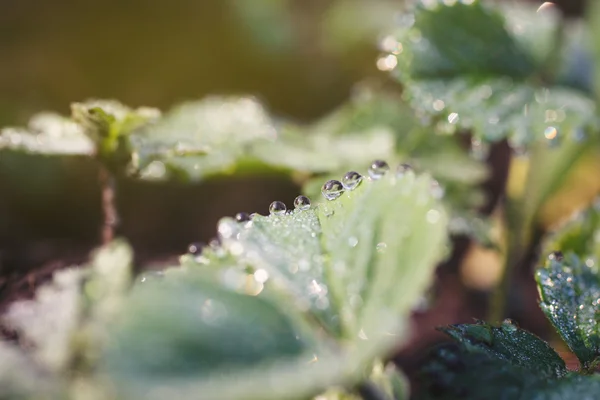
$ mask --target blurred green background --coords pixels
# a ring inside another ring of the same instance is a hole
[[[378,33],[393,22],[404,1],[398,0],[200,0],[147,1],[142,0],[68,1],[0,0],[0,126],[24,124],[34,112],[49,110],[68,114],[70,103],[91,98],[113,98],[131,106],[154,106],[165,110],[182,101],[201,98],[209,94],[254,94],[274,113],[304,123],[324,115],[349,98],[356,83],[366,80],[377,81],[387,88],[399,90],[376,67]],[[27,287],[27,271],[52,262],[49,270],[86,258],[90,249],[97,244],[101,216],[96,164],[88,160],[74,158],[64,159],[10,154],[0,152],[0,297],[12,296],[5,291],[12,281]],[[191,241],[211,239],[218,218],[241,211],[266,213],[269,202],[276,199],[289,203],[300,190],[288,177],[264,177],[236,178],[193,185],[147,183],[127,180],[119,182],[118,202],[121,213],[121,232],[134,244],[140,263],[183,252]],[[574,14],[580,11],[581,1],[565,1]]]
[[[377,32],[393,21],[393,11],[402,3],[394,1],[330,0],[177,0],[173,1],[107,0],[103,2],[0,0],[0,126],[22,125],[36,112],[47,110],[68,114],[70,103],[91,98],[113,98],[131,106],[154,106],[165,110],[182,101],[201,98],[209,94],[254,94],[274,113],[303,123],[324,115],[347,99],[355,82],[377,76]],[[0,297],[13,295],[4,291],[11,286],[26,286],[28,270],[57,268],[66,263],[80,261],[97,242],[101,216],[96,164],[86,159],[33,156],[0,152]],[[269,202],[278,198],[289,203],[300,190],[288,177],[271,176],[228,179],[193,185],[148,183],[125,180],[118,182],[118,202],[121,213],[121,233],[133,243],[141,263],[166,256],[185,252],[188,243],[198,240],[208,241],[214,234],[215,224],[220,217],[241,211],[266,213]]]

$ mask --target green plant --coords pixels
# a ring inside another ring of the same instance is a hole
[[[24,160],[73,157],[92,159],[98,164],[103,206],[102,246],[88,265],[57,272],[51,283],[40,288],[35,299],[14,303],[4,317],[4,325],[17,332],[22,346],[0,341],[0,357],[19,367],[20,373],[0,362],[0,394],[3,398],[144,399],[184,398],[271,399],[407,399],[407,378],[388,361],[394,349],[409,340],[410,313],[431,286],[436,266],[450,253],[449,238],[461,233],[495,250],[503,260],[503,276],[491,297],[487,323],[452,325],[441,329],[457,342],[433,352],[414,394],[417,398],[540,398],[592,398],[600,386],[595,370],[600,362],[600,337],[597,330],[600,301],[600,208],[591,201],[600,191],[597,169],[600,152],[597,100],[598,47],[589,43],[599,23],[568,20],[556,13],[519,6],[504,7],[477,1],[422,1],[399,14],[397,26],[382,36],[377,67],[402,86],[401,96],[389,80],[361,87],[348,103],[313,124],[303,125],[271,115],[265,106],[251,97],[212,97],[178,106],[164,114],[149,108],[132,109],[113,101],[99,100],[73,104],[70,118],[44,112],[32,118],[27,128],[4,128],[0,135],[0,165],[23,170]],[[272,202],[269,216],[241,213],[218,223],[218,240],[180,257],[180,265],[133,278],[133,251],[118,237],[117,178],[195,182],[251,174],[279,174],[303,185],[292,211],[279,201]],[[504,319],[516,269],[528,267],[537,253],[551,256],[536,273],[543,312],[581,363],[578,372],[567,370],[565,362],[545,341]],[[291,4],[263,1],[257,9],[238,6],[254,40],[267,42],[269,52],[294,47],[296,32],[287,24],[273,24],[268,34],[256,22],[278,15],[288,22]],[[491,237],[488,218],[480,211],[487,200],[479,185],[488,177],[489,167],[509,175],[496,200],[504,235],[499,241]],[[353,33],[339,23],[347,13],[354,22],[366,5],[353,0],[332,8],[334,16],[324,31]],[[352,44],[362,43],[361,34],[340,40],[330,32],[320,45],[341,54]],[[511,149],[507,165],[486,165],[487,151],[504,143]],[[592,170],[592,184],[576,180],[581,170]],[[578,200],[556,212],[574,190]],[[360,32],[373,33],[370,17]],[[600,6],[588,13],[594,21],[600,17]],[[581,213],[565,224],[563,218],[575,210]],[[353,171],[371,163],[366,174]]]

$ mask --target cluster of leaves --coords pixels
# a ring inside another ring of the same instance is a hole
[[[27,352],[2,342],[0,356],[26,368],[27,375],[15,377],[13,371],[0,369],[0,394],[10,398],[144,399],[185,398],[277,399],[286,398],[352,399],[371,389],[391,398],[405,396],[401,376],[381,364],[387,353],[407,337],[409,312],[427,287],[445,248],[449,218],[469,214],[481,201],[473,187],[486,176],[481,162],[467,156],[453,133],[468,133],[475,153],[488,143],[506,139],[520,156],[512,158],[513,167],[525,160],[524,184],[507,192],[507,265],[521,262],[544,204],[556,193],[579,160],[598,151],[598,124],[591,77],[579,69],[593,62],[582,46],[590,35],[585,26],[569,26],[552,14],[492,7],[480,1],[423,1],[399,18],[398,28],[382,41],[382,65],[403,85],[404,101],[391,92],[364,90],[330,116],[307,126],[272,117],[256,99],[214,97],[178,106],[164,115],[153,109],[131,109],[113,101],[95,101],[73,104],[71,118],[46,113],[34,117],[26,129],[6,128],[0,133],[0,153],[95,157],[110,173],[148,179],[200,180],[233,173],[273,172],[309,176],[303,191],[315,199],[325,176],[333,177],[379,157],[395,163],[409,161],[418,169],[430,170],[433,177],[404,171],[364,180],[357,188],[347,190],[336,199],[267,216],[222,220],[218,227],[220,242],[182,259],[180,266],[131,281],[131,253],[124,244],[114,243],[102,249],[88,267],[59,272],[34,300],[13,305],[4,322],[18,333]],[[566,393],[582,399],[600,389],[600,380],[592,372],[600,361],[600,337],[597,331],[600,296],[598,210],[596,206],[546,242],[559,251],[537,273],[543,311],[581,363],[580,372],[570,372],[549,345],[509,321],[497,326],[480,323],[444,328],[459,344],[439,351],[425,370],[421,398],[561,398]],[[445,187],[444,206],[438,201],[439,182]],[[354,384],[367,380],[370,384],[355,391]]]
[[[390,398],[404,396],[403,378],[377,361],[407,336],[407,317],[419,296],[428,286],[435,266],[445,252],[447,215],[431,191],[432,178],[408,172],[398,177],[390,173],[378,180],[366,180],[336,199],[286,212],[237,221],[226,217],[218,225],[220,244],[205,248],[201,254],[182,257],[181,265],[159,273],[148,273],[131,283],[131,252],[124,243],[114,242],[99,251],[90,266],[58,272],[51,284],[40,289],[35,300],[14,303],[3,321],[19,333],[22,343],[33,350],[27,354],[8,344],[2,344],[2,357],[27,365],[26,376],[15,381],[10,374],[0,376],[0,394],[9,398],[62,398],[67,395],[77,399],[120,398],[134,399],[195,398],[200,394],[207,398],[256,399],[308,398],[333,387],[318,399],[352,398],[352,384],[368,378],[372,387]],[[42,384],[30,385],[36,375]]]

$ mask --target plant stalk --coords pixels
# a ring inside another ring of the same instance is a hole
[[[102,219],[101,236],[102,244],[107,244],[114,240],[116,228],[118,224],[118,214],[115,202],[115,178],[104,165],[100,165],[99,174],[99,181],[101,189],[101,196],[103,220]]]

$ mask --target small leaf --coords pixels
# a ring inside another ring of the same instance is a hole
[[[27,128],[5,128],[0,131],[0,151],[7,150],[21,151],[29,153],[35,153],[47,155],[84,155],[89,156],[94,153],[94,148],[93,144],[85,135],[82,127],[69,119],[53,113],[40,113],[31,118],[28,124]]]
[[[519,328],[514,322],[507,320],[498,327],[484,324],[473,324],[451,325],[441,330],[455,339],[469,352],[481,352],[492,358],[505,360],[509,363],[533,371],[538,375],[550,378],[563,377],[567,372],[565,364],[558,354],[544,341],[532,334]]]
[[[564,256],[558,253],[551,255],[544,266],[537,271],[536,278],[541,297],[541,308],[570,348],[578,357],[584,370],[593,368],[599,360],[600,352],[600,333],[599,329],[600,313],[600,278],[598,272],[598,265],[593,263],[588,265],[571,253]]]

